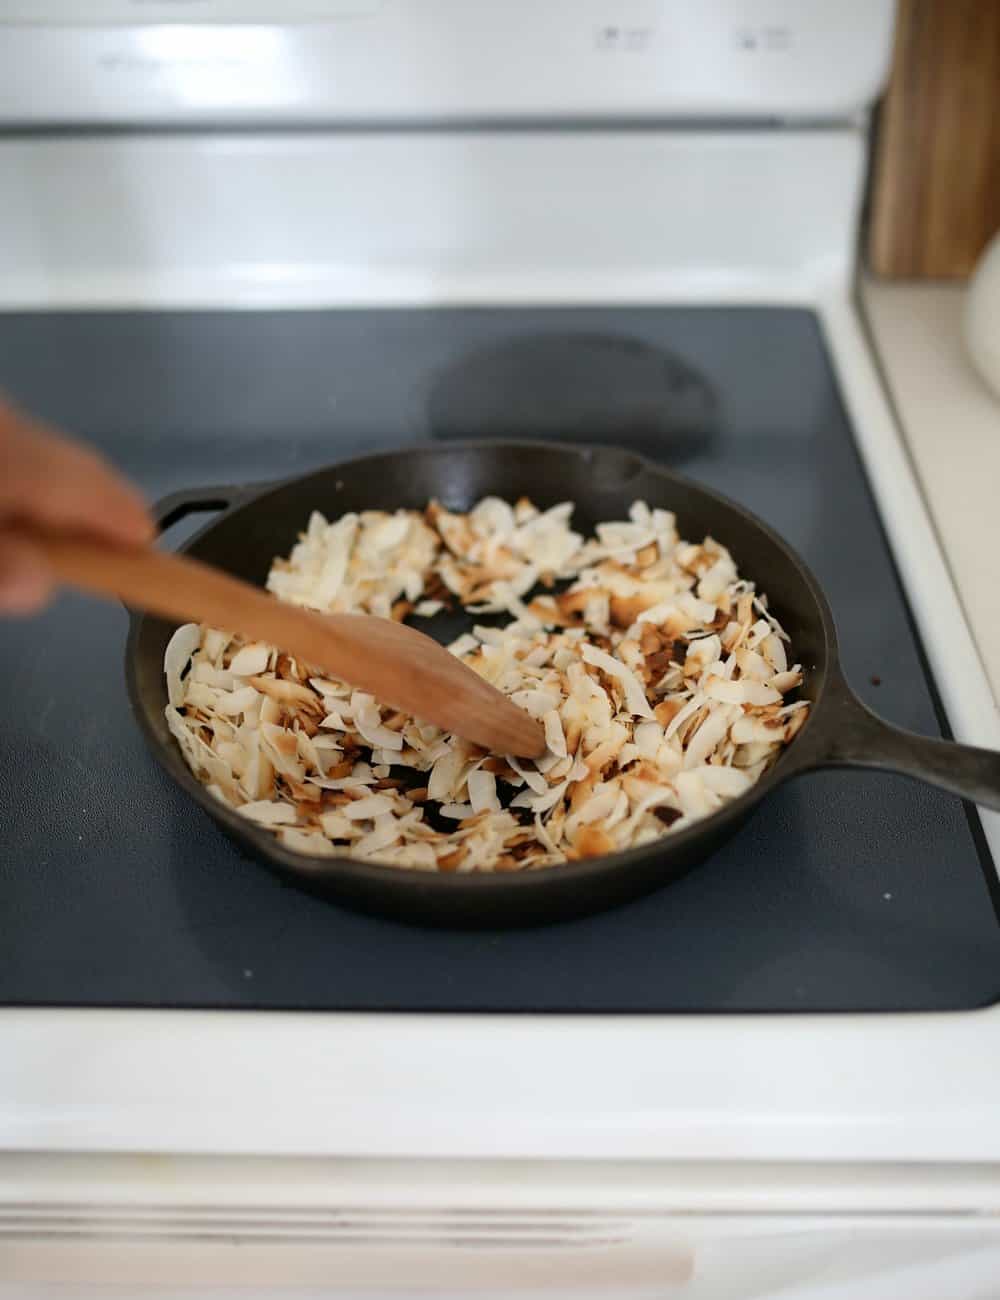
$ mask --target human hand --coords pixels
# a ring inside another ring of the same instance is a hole
[[[55,584],[41,551],[17,531],[19,526],[90,535],[125,544],[142,544],[151,540],[156,530],[140,493],[96,453],[23,415],[0,398],[0,614],[34,613],[46,604]]]

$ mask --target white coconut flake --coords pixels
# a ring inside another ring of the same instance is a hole
[[[719,558],[700,580],[697,589],[698,597],[707,602],[716,602],[723,592],[736,577],[736,569],[730,557],[726,555]]]
[[[718,796],[713,793],[705,783],[700,770],[680,772],[674,779],[674,785],[683,813],[689,817],[699,817],[707,815],[717,807],[720,801]]]
[[[325,836],[333,840],[348,840],[357,836],[359,829],[358,825],[345,816],[343,812],[338,810],[331,810],[322,814],[318,820]]]
[[[440,815],[445,818],[457,821],[462,821],[474,815],[475,811],[471,803],[450,803],[441,805]]]
[[[559,715],[554,707],[542,718],[547,747],[552,754],[562,758],[568,757],[565,735]]]
[[[262,643],[251,643],[240,648],[230,662],[229,671],[236,676],[247,677],[259,675],[267,671],[270,658],[270,647]]]
[[[255,687],[247,686],[231,692],[221,692],[215,706],[216,710],[224,716],[237,716],[244,713],[253,706],[259,697]]]
[[[301,854],[318,857],[337,857],[338,852],[325,836],[317,832],[308,832],[292,827],[281,827],[278,831],[278,837],[285,847]]]
[[[194,682],[200,682],[219,689],[232,690],[235,686],[233,675],[230,671],[218,668],[206,657],[193,664],[190,673],[190,680]]]
[[[598,787],[592,795],[584,803],[577,813],[577,818],[580,823],[585,825],[598,821],[605,821],[611,814],[617,804],[620,791],[614,783],[609,782]]]
[[[469,795],[469,801],[475,813],[485,812],[501,812],[501,807],[497,792],[495,774],[480,769],[470,773],[467,780]]]
[[[201,643],[202,633],[198,624],[190,623],[177,628],[167,644],[164,655],[164,669],[167,682],[169,703],[174,709],[179,708],[184,701],[185,687],[181,677]]]
[[[514,703],[535,718],[541,720],[549,713],[556,709],[560,702],[558,693],[541,689],[531,689],[513,692],[510,697]]]
[[[297,811],[294,806],[280,801],[261,800],[245,803],[237,809],[240,815],[262,826],[274,826],[294,824],[298,819]]]
[[[548,792],[549,788],[546,778],[535,769],[524,765],[517,759],[509,755],[507,760],[512,769],[522,778],[531,790],[537,794],[544,794]]]
[[[526,807],[537,813],[544,813],[555,807],[560,802],[571,782],[567,780],[554,787],[546,794],[542,795],[534,793],[530,790],[526,790],[515,797],[511,804],[512,807]]]
[[[212,663],[218,663],[221,659],[232,638],[229,634],[218,629],[204,628],[202,638],[201,647],[205,660]]]
[[[461,775],[466,761],[463,752],[456,747],[447,751],[433,766],[428,783],[428,796],[433,800],[449,803],[459,784]]]
[[[393,811],[393,799],[386,795],[374,794],[348,803],[344,808],[344,815],[351,821],[370,820]]]
[[[786,671],[788,667],[787,655],[784,643],[780,637],[774,633],[770,633],[763,640],[761,646],[763,654],[771,664],[775,672],[782,673]]]
[[[700,769],[701,781],[713,793],[725,799],[733,799],[745,793],[752,785],[750,778],[741,770],[728,766],[720,765],[716,766],[706,766]]]
[[[373,700],[354,710],[354,723],[360,735],[370,746],[389,751],[401,751],[404,743],[402,734],[382,725],[379,708]]]

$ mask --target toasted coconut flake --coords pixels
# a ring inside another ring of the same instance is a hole
[[[764,656],[752,650],[741,648],[735,652],[736,663],[742,676],[766,682],[774,675],[774,668]]]
[[[683,759],[683,766],[685,770],[698,767],[706,763],[708,759],[728,733],[733,710],[726,708],[711,711],[689,740]]]
[[[669,740],[675,735],[679,733],[682,728],[704,705],[705,697],[700,693],[696,693],[677,710],[672,719],[667,720],[665,731],[665,739]]]
[[[292,827],[281,827],[278,831],[278,837],[285,847],[302,854],[318,857],[332,857],[337,856],[337,851],[325,836],[319,832],[307,831]]]
[[[704,671],[711,665],[719,660],[722,654],[722,646],[719,636],[715,634],[690,642],[684,664],[685,674],[690,675],[697,675]]]
[[[704,687],[704,694],[711,699],[731,704],[762,706],[781,702],[781,696],[777,690],[763,683],[747,679],[736,681],[729,681],[717,676],[711,676]]]
[[[190,625],[174,634],[165,656],[169,726],[188,764],[214,796],[275,833],[288,848],[317,857],[341,853],[417,870],[462,871],[525,870],[629,847],[681,829],[742,793],[763,774],[808,716],[808,701],[783,702],[803,680],[800,665],[788,666],[787,637],[752,584],[740,578],[728,551],[711,537],[695,545],[678,539],[672,514],[636,501],[625,520],[602,524],[590,541],[573,532],[569,503],[545,510],[486,497],[465,516],[433,504],[424,511],[367,511],[330,522],[315,513],[288,560],[275,560],[267,586],[279,597],[305,606],[397,617],[437,615],[450,591],[469,610],[512,615],[506,627],[477,627],[448,648],[543,723],[548,750],[535,764],[491,756],[404,714],[383,711],[373,698],[335,681],[313,677],[292,659],[263,644],[242,645],[222,631]],[[422,804],[436,803],[450,830],[423,820]],[[559,578],[572,581],[568,592],[539,596],[535,584],[551,587]],[[496,780],[515,790],[511,813],[502,809]],[[418,787],[390,773],[421,773]],[[514,813],[531,811],[534,823],[524,827]]]
[[[302,706],[311,712],[322,712],[322,703],[310,688],[295,681],[266,676],[253,676],[248,679],[249,684],[257,691],[282,705]]]
[[[344,810],[346,818],[353,821],[364,820],[371,820],[384,814],[392,812],[394,799],[384,794],[377,794],[364,797],[354,801],[347,805]]]
[[[582,656],[585,661],[600,668],[610,676],[621,682],[624,688],[626,704],[629,712],[636,716],[651,718],[655,715],[646,697],[643,687],[635,673],[628,669],[625,664],[596,647],[585,644],[582,648]]]
[[[756,715],[742,714],[733,723],[729,734],[736,745],[748,745],[757,743],[772,744],[781,739],[784,729],[784,720],[777,718],[767,718]]]
[[[351,845],[351,856],[369,857],[396,844],[400,837],[400,821],[389,812],[377,817],[372,830]]]

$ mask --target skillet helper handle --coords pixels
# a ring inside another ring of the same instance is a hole
[[[989,809],[1000,811],[1000,752],[918,735],[892,725],[871,712],[844,682],[833,694],[831,724],[832,738],[812,766],[818,767],[848,767],[873,769],[898,773],[951,793]]]
[[[227,511],[266,490],[279,484],[281,480],[237,485],[217,485],[180,489],[161,498],[152,505],[150,510],[159,532],[164,532],[190,514]]]
[[[242,494],[240,489],[229,486],[218,486],[179,490],[161,498],[151,506],[150,511],[159,532],[164,532],[182,519],[193,513],[224,511],[234,505]]]

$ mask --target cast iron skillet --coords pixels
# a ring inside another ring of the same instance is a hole
[[[540,923],[600,910],[663,885],[700,863],[735,832],[776,785],[812,769],[845,766],[900,772],[992,808],[1000,808],[1000,754],[904,733],[876,717],[853,694],[840,670],[833,617],[821,589],[792,549],[747,510],[647,460],[621,449],[537,442],[476,442],[418,446],[359,458],[278,485],[206,488],[180,492],[158,503],[158,519],[164,529],[191,512],[217,509],[224,513],[183,547],[193,556],[261,585],[275,556],[287,553],[314,508],[332,517],[350,510],[421,508],[434,496],[453,509],[465,510],[485,494],[513,500],[526,493],[543,509],[565,499],[576,502],[574,525],[588,531],[599,521],[624,517],[636,498],[677,512],[679,535],[697,540],[709,533],[731,550],[741,573],[757,581],[791,638],[795,655],[805,668],[803,694],[812,701],[811,717],[768,774],[747,793],[700,823],[650,845],[611,856],[522,873],[437,875],[345,859],[311,859],[284,849],[276,839],[215,801],[190,773],[166,727],[163,656],[173,625],[150,616],[133,614],[125,667],[133,708],[149,745],[164,768],[230,835],[292,883],[345,902],[412,921],[459,926],[501,926]],[[449,638],[460,630],[453,623],[443,630]]]

